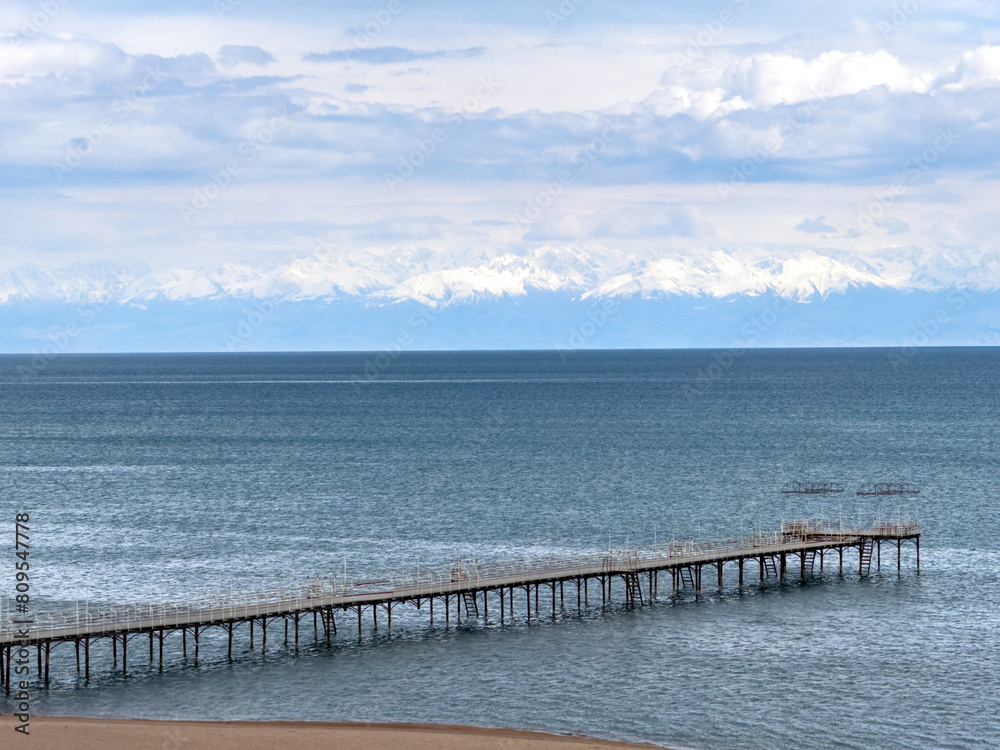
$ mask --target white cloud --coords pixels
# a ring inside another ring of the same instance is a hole
[[[985,45],[976,49],[965,52],[955,70],[955,81],[947,83],[945,88],[954,90],[976,85],[986,82],[995,82],[1000,81],[1000,46]]]
[[[442,28],[416,13],[392,21],[372,42],[372,48],[421,51],[414,59],[384,54],[381,64],[303,60],[309,53],[346,49],[370,12],[359,5],[332,10],[323,23],[311,23],[291,10],[245,9],[226,18],[132,13],[107,16],[73,5],[30,40],[9,34],[0,41],[0,105],[4,264],[31,258],[45,264],[140,257],[161,271],[296,255],[330,232],[341,242],[388,249],[407,242],[447,259],[436,268],[411,268],[454,290],[462,286],[457,269],[480,267],[466,254],[483,249],[487,264],[509,252],[520,258],[545,241],[650,257],[663,250],[703,255],[737,246],[758,253],[804,240],[824,252],[845,239],[823,235],[829,228],[853,225],[874,191],[908,176],[902,166],[927,151],[943,127],[956,137],[875,223],[840,249],[861,260],[891,242],[930,237],[932,253],[954,245],[985,250],[996,238],[985,197],[996,191],[998,116],[990,87],[1000,78],[1000,50],[969,29],[945,41],[919,17],[889,44],[877,31],[884,10],[855,5],[850,12],[810,6],[824,21],[806,38],[792,20],[807,12],[788,3],[767,18],[741,14],[694,53],[679,55],[716,15],[701,8],[647,8],[641,22],[619,17],[612,26],[600,21],[618,6],[578,13],[554,33],[546,24],[478,20],[456,6]],[[190,224],[179,218],[178,205],[205,187],[278,110],[287,112],[288,126],[239,171]],[[438,130],[444,134],[396,190],[389,191],[384,177]],[[563,187],[539,220],[527,226],[510,221],[548,183]],[[506,266],[493,271],[500,289],[535,282]],[[59,181],[52,169],[74,150],[87,152],[78,167]],[[212,276],[178,277],[171,288],[211,291]],[[150,67],[164,72],[154,89],[127,101]],[[465,102],[489,75],[500,84],[468,111]],[[360,272],[346,287],[365,290],[386,280]],[[748,163],[750,173],[725,197],[717,189]],[[95,146],[87,139],[106,117],[113,126]],[[659,268],[662,283],[681,283],[678,269]],[[0,15],[7,24],[19,24],[23,13]],[[825,97],[800,118],[803,104]],[[938,21],[950,13],[948,5],[934,11]]]

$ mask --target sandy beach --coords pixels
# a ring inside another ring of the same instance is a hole
[[[53,750],[241,750],[398,750],[566,750],[653,749],[653,745],[624,743],[513,730],[441,725],[309,722],[251,722],[161,721],[48,717],[31,717],[28,737],[14,733],[15,720],[7,715],[0,717],[0,730],[5,738],[0,746]]]

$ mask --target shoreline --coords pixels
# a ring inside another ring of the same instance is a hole
[[[376,722],[244,721],[160,720],[32,716],[25,743],[38,742],[38,746],[53,750],[200,750],[270,750],[287,747],[305,750],[319,750],[334,747],[340,750],[534,750],[665,750],[662,746],[645,743],[618,742],[575,735],[553,734],[537,731],[440,724]],[[3,714],[0,718],[0,733],[12,733],[17,723],[13,716]]]

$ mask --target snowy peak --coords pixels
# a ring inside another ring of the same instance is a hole
[[[963,252],[930,255],[920,248],[894,249],[864,260],[842,254],[821,254],[809,249],[761,257],[738,251],[711,250],[703,254],[652,258],[589,252],[579,247],[546,245],[525,254],[481,255],[453,263],[426,249],[407,249],[397,252],[323,252],[274,264],[231,263],[206,267],[152,271],[105,263],[78,265],[57,269],[23,265],[0,275],[0,304],[31,300],[80,304],[95,302],[142,305],[149,302],[238,298],[272,298],[292,301],[354,298],[381,304],[412,300],[431,306],[528,295],[534,292],[556,292],[575,298],[679,295],[720,298],[774,294],[798,300],[829,296],[859,287],[928,291],[965,286],[986,290],[1000,288],[1000,253],[978,254]]]
[[[609,278],[590,293],[596,296],[638,296],[647,297],[664,294],[722,297],[774,293],[784,297],[804,300],[816,295],[824,297],[831,293],[844,291],[855,286],[892,286],[876,273],[860,265],[847,264],[811,251],[806,251],[784,260],[768,259],[753,261],[722,252],[714,252],[701,262],[685,259],[666,258],[642,263],[634,270]]]

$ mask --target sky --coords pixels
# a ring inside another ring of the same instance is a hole
[[[608,260],[682,258],[694,266],[727,252],[759,262],[809,251],[855,263],[905,256],[929,267],[948,262],[975,268],[996,252],[1000,102],[1000,6],[987,1],[797,2],[607,2],[592,0],[480,3],[400,1],[346,2],[7,0],[0,16],[0,273],[21,267],[76,268],[78,264],[110,263],[151,272],[235,263],[274,267],[331,248],[445,268],[553,247],[573,247]]]

